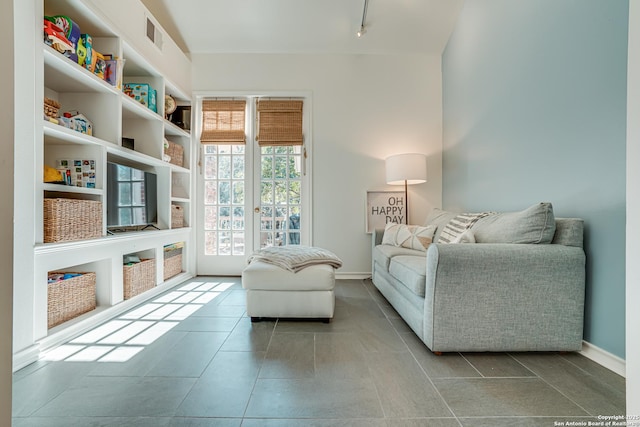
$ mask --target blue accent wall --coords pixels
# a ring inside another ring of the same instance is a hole
[[[585,221],[585,249],[587,256],[587,280],[584,340],[621,358],[625,358],[625,215],[626,97],[628,0],[473,0],[466,3],[443,55],[443,208],[454,210],[520,210],[540,201],[552,201],[556,217],[582,217]]]

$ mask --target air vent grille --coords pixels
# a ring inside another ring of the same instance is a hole
[[[152,20],[147,17],[146,22],[146,35],[149,40],[158,48],[162,51],[162,33],[158,29]]]

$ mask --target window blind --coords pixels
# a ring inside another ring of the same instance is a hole
[[[257,104],[258,124],[258,131],[257,138],[259,146],[303,145],[302,120],[302,116],[303,100],[258,100]]]
[[[202,123],[203,128],[200,139],[201,143],[224,144],[246,144],[245,123],[245,113],[246,101],[228,100],[203,100],[202,105],[202,112],[203,116]]]

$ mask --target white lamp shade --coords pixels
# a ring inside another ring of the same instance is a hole
[[[385,160],[386,172],[386,182],[390,185],[399,185],[406,184],[410,185],[423,183],[427,181],[427,163],[425,154],[415,153],[402,154],[390,156]]]

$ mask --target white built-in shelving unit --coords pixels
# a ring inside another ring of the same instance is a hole
[[[193,276],[195,271],[194,234],[192,229],[193,159],[191,133],[164,118],[164,96],[171,95],[181,105],[191,105],[191,62],[162,29],[139,0],[34,0],[34,9],[42,14],[33,20],[35,83],[34,111],[42,111],[44,96],[58,101],[62,111],[78,110],[93,122],[93,137],[44,120],[41,112],[33,118],[34,136],[33,146],[35,173],[35,187],[27,190],[24,183],[16,183],[16,191],[34,191],[32,202],[34,219],[33,236],[21,236],[33,240],[32,253],[21,255],[33,257],[33,272],[20,272],[20,286],[15,286],[16,299],[21,301],[20,310],[33,310],[14,315],[14,370],[35,360],[39,352],[99,323]],[[93,38],[93,46],[98,52],[124,59],[123,82],[148,83],[157,91],[157,113],[128,97],[123,92],[44,44],[42,40],[42,18],[46,15],[66,15]],[[107,229],[107,164],[111,160],[155,173],[158,181],[158,229],[110,234]],[[43,202],[48,196],[102,201],[102,237],[79,241],[56,243],[43,243]],[[50,329],[47,325],[47,274],[51,271],[93,271],[97,273],[96,289],[97,309]],[[129,300],[123,300],[123,257],[128,254],[139,254],[156,258],[156,288]],[[95,189],[43,183],[43,167],[47,165],[55,168],[59,159],[91,159],[96,161]],[[163,247],[177,242],[184,242],[182,274],[163,281]],[[183,147],[184,163],[180,167],[163,160],[165,138]],[[171,204],[181,206],[185,214],[185,227],[171,229]],[[123,148],[122,137],[135,138],[135,150]],[[146,37],[149,22],[155,27],[156,44]],[[24,301],[32,301],[31,307],[25,307]]]

